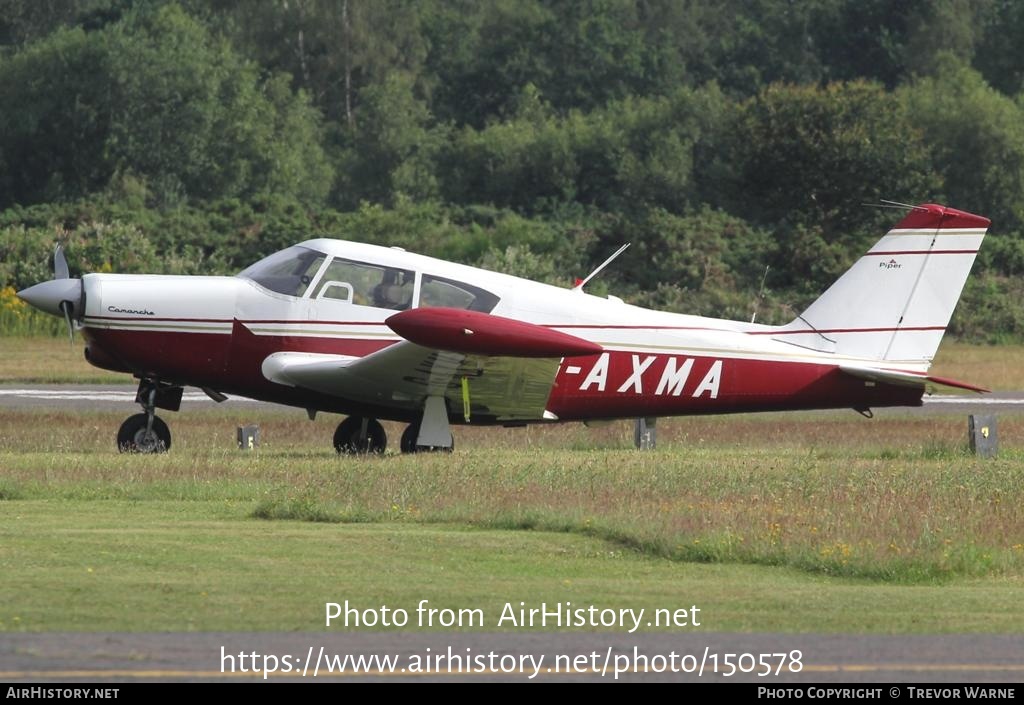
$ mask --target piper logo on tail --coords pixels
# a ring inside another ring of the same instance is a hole
[[[617,378],[609,387],[610,367],[610,354],[606,352],[600,355],[579,386],[579,391],[595,390],[602,393],[611,388],[618,393],[631,393],[639,395],[652,392],[656,396],[681,396],[691,380],[697,380],[696,376],[691,376],[695,362],[694,358],[682,358],[674,356],[644,355],[634,354],[630,356],[631,370],[624,375],[620,371],[621,383]],[[712,400],[717,398],[721,381],[723,364],[722,360],[714,360],[697,383],[692,388],[689,395],[694,399],[707,394]],[[568,374],[582,374],[583,368],[569,365],[564,371]]]
[[[890,261],[886,262],[880,262],[879,267],[889,270],[892,269],[898,269],[903,266],[894,259],[890,259]]]

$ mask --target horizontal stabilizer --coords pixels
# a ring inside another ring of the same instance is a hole
[[[862,367],[846,366],[840,366],[841,371],[852,376],[875,382],[903,386],[920,387],[931,391],[936,387],[948,387],[967,390],[982,393],[990,392],[991,390],[964,382],[941,377],[932,376],[922,373]]]
[[[428,348],[475,355],[533,358],[558,358],[598,354],[603,351],[600,345],[553,329],[526,322],[469,310],[438,307],[430,307],[407,310],[389,317],[385,323],[394,331],[407,340]]]

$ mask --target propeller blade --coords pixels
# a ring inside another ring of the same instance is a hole
[[[69,278],[69,268],[62,247],[59,243],[55,248],[54,255],[54,279],[65,279]]]
[[[73,305],[70,301],[62,301],[59,305],[60,310],[63,312],[66,323],[67,323],[69,335],[69,342],[73,347],[74,339],[74,331],[71,314],[71,310]]]

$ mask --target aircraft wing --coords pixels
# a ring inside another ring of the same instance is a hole
[[[845,366],[839,366],[842,372],[852,376],[871,381],[901,386],[920,387],[931,393],[937,387],[945,387],[968,390],[980,393],[986,393],[992,391],[985,388],[956,380],[940,377],[903,371],[891,370],[869,367]]]
[[[483,417],[498,421],[534,420],[544,418],[545,408],[559,365],[559,359],[496,357],[473,356],[427,348],[408,341],[401,341],[361,359],[344,356],[289,352],[276,353],[268,357],[263,366],[264,375],[272,381],[366,403],[421,409],[424,397],[444,395],[451,410],[464,408],[463,378],[467,379],[470,413],[473,418]]]
[[[387,324],[406,339],[364,357],[293,352],[272,353],[263,363],[263,375],[271,381],[368,403],[419,409],[427,396],[445,396],[449,409],[464,409],[468,401],[470,416],[504,422],[553,418],[545,409],[562,357],[598,353],[601,346],[547,328],[483,313],[436,308],[411,310],[392,316]]]

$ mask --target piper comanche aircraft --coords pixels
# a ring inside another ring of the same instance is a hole
[[[72,279],[60,248],[55,255],[55,278],[19,292],[21,298],[41,310],[66,318],[84,336],[86,359],[97,367],[131,374],[139,380],[137,399],[144,411],[125,420],[116,437],[122,452],[161,452],[171,447],[171,435],[155,409],[179,410],[184,385],[199,387],[218,402],[230,394],[305,408],[312,419],[318,411],[345,414],[334,435],[334,446],[341,453],[381,453],[387,444],[380,418],[409,423],[399,443],[403,452],[453,449],[452,424],[522,424],[752,411],[851,408],[869,416],[873,407],[918,406],[935,385],[987,391],[973,385],[927,375],[990,221],[986,218],[934,204],[908,206],[906,216],[822,295],[788,325],[774,326],[654,311],[586,293],[581,283],[569,290],[385,247],[330,239],[309,240],[266,257],[233,277],[90,274]]]

